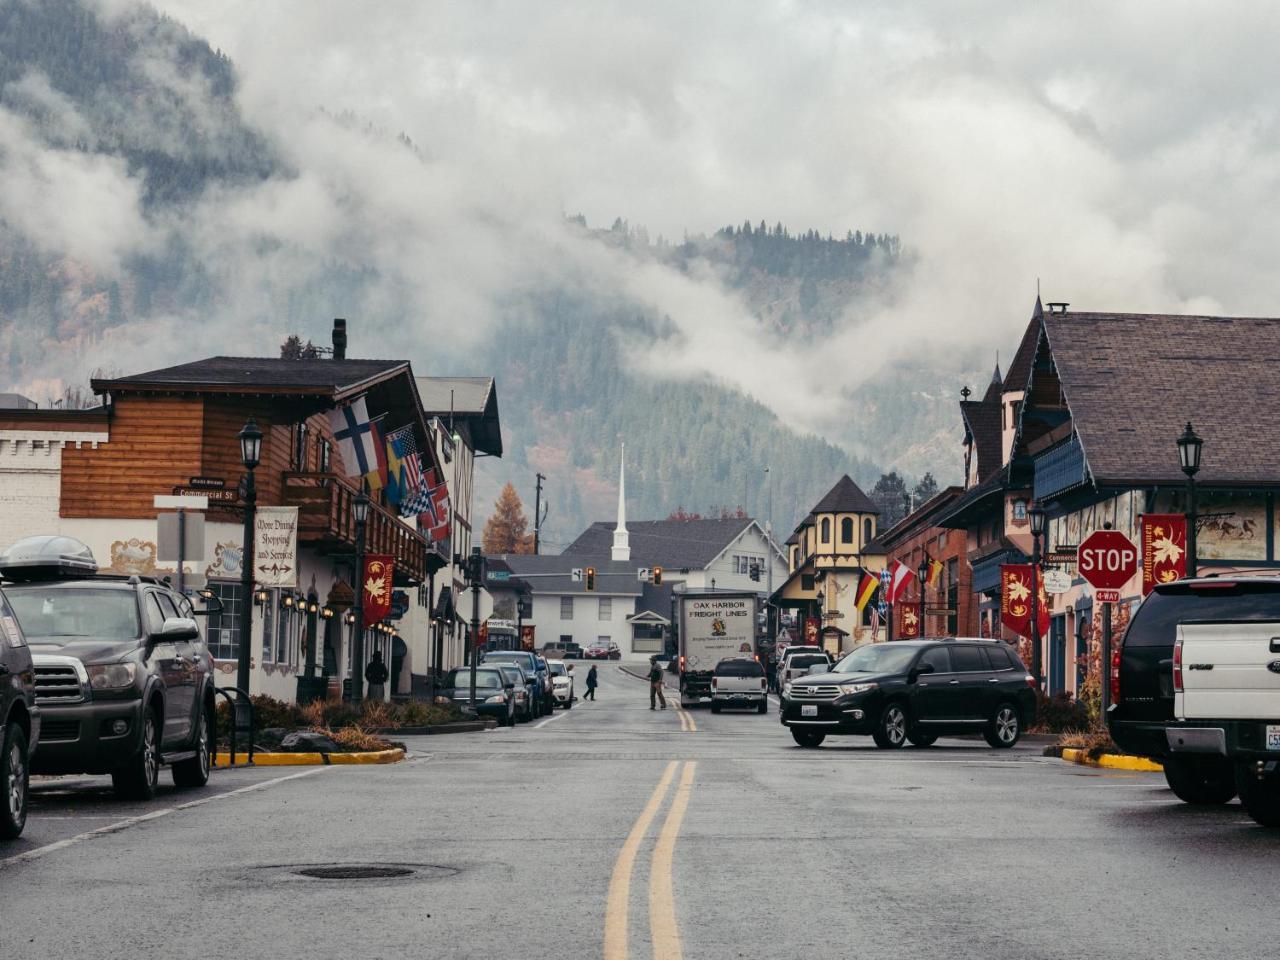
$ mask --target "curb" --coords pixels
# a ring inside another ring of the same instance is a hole
[[[1095,759],[1088,756],[1086,751],[1080,749],[1068,748],[1062,751],[1061,759],[1067,762],[1094,767],[1142,772],[1163,772],[1162,765],[1143,758],[1124,755],[1104,754]]]
[[[443,725],[418,727],[377,728],[374,732],[383,736],[416,736],[439,735],[478,732],[497,726],[496,721],[490,720],[480,720],[478,721],[462,721]]]
[[[326,765],[366,765],[395,763],[404,759],[405,751],[399,747],[381,751],[344,753],[290,752],[255,752],[253,756],[253,764],[257,766],[303,766]],[[231,768],[229,753],[221,752],[216,754],[217,768],[225,769]],[[248,755],[238,751],[237,756]],[[240,763],[236,767],[242,767],[248,764]]]

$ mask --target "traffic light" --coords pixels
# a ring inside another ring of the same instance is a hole
[[[585,571],[585,591],[595,591],[595,585],[596,571],[594,567],[587,567]]]
[[[761,569],[759,563],[751,563],[749,574],[751,580],[757,582],[761,579]]]
[[[654,585],[661,585],[663,571],[661,566],[654,566],[651,570],[651,583]]]

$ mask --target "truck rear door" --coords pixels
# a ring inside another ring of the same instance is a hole
[[[1231,622],[1183,623],[1178,626],[1173,667],[1175,698],[1175,716],[1180,719],[1280,719],[1280,620],[1270,622]]]

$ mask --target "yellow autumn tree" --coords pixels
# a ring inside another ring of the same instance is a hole
[[[482,538],[483,551],[487,554],[531,554],[533,550],[533,536],[528,530],[529,523],[524,514],[522,501],[511,483],[507,483],[496,500],[493,512],[485,523]]]

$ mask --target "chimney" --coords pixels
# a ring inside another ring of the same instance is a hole
[[[346,357],[347,337],[346,326],[346,320],[342,318],[335,318],[333,327],[332,340],[333,350],[332,355],[334,360],[344,360]]]

